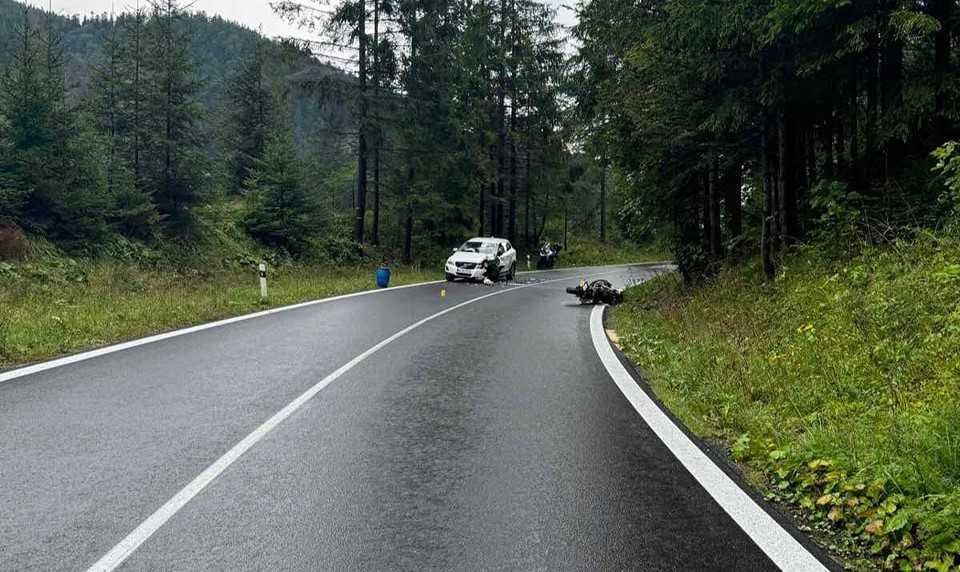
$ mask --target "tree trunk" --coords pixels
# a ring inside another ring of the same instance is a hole
[[[365,237],[366,196],[367,190],[367,148],[366,133],[368,125],[367,118],[366,82],[367,78],[366,59],[367,54],[365,26],[366,22],[365,0],[360,0],[360,13],[358,19],[359,55],[359,101],[360,109],[358,145],[357,180],[355,223],[355,241],[363,244]]]
[[[936,11],[935,16],[940,23],[940,28],[937,33],[935,39],[934,73],[935,89],[935,132],[939,143],[946,134],[947,118],[947,98],[946,79],[950,70],[952,34],[952,17],[954,0],[933,0]]]
[[[885,116],[893,116],[902,103],[904,48],[902,42],[892,38],[888,38],[884,47],[881,64],[882,112]],[[884,143],[884,178],[889,179],[894,177],[899,170],[903,154],[903,144],[900,139],[895,136],[887,139]]]
[[[712,257],[713,250],[711,242],[712,236],[712,231],[710,185],[710,168],[705,172],[698,175],[697,185],[699,190],[699,200],[700,206],[699,210],[700,228],[701,229],[700,238],[701,250],[705,256]]]
[[[769,110],[764,109],[762,118],[761,135],[761,157],[764,187],[764,211],[763,222],[761,226],[761,255],[764,272],[768,280],[772,280],[775,275],[775,266],[773,261],[774,241],[777,234],[776,223],[776,194],[773,167],[771,136],[772,129]]]
[[[793,121],[786,110],[780,110],[777,121],[778,139],[779,178],[778,185],[778,213],[780,236],[781,243],[785,246],[790,244],[798,237],[797,211],[796,207],[795,150],[795,137],[793,131]]]
[[[510,155],[510,178],[509,201],[508,224],[508,238],[511,243],[516,243],[517,211],[517,189],[518,185],[517,174],[517,152],[516,143],[514,135],[516,126],[516,107],[515,100],[511,102],[509,147]]]
[[[372,245],[380,246],[380,208],[381,204],[380,185],[380,154],[382,143],[382,131],[378,116],[375,127],[374,154],[374,198],[372,228]],[[379,99],[380,77],[379,54],[380,43],[379,34],[380,0],[374,0],[374,22],[373,45],[373,70],[374,98],[378,108],[380,104]]]
[[[775,267],[773,261],[773,247],[772,240],[776,233],[772,233],[775,215],[774,198],[775,193],[774,186],[771,133],[772,129],[771,113],[768,105],[764,104],[761,111],[760,157],[764,191],[763,218],[761,226],[761,256],[763,269],[768,280],[772,280],[775,275]],[[761,82],[766,83],[769,78],[769,55],[765,52],[761,52],[759,65]]]
[[[380,246],[380,210],[381,204],[380,181],[380,139],[378,134],[376,140],[373,159],[374,165],[373,178],[374,176],[374,198],[372,228],[372,244],[376,246]]]
[[[479,223],[478,228],[478,236],[485,236],[485,201],[486,199],[485,194],[486,184],[484,181],[480,181],[478,188],[479,193],[478,212]]]
[[[792,159],[795,166],[795,177],[798,199],[802,194],[803,190],[807,189],[809,180],[807,169],[808,156],[807,153],[807,143],[800,116],[794,115],[794,124],[792,132],[794,139],[794,150],[795,155]]]
[[[568,251],[568,198],[565,196],[563,199],[563,247],[564,251]]]
[[[708,201],[709,213],[710,252],[711,256],[715,261],[722,257],[722,246],[720,202],[721,195],[719,185],[719,167],[718,160],[715,156],[711,161],[708,173],[708,191],[709,197]]]
[[[742,188],[743,184],[742,167],[738,160],[732,166],[728,167],[723,177],[724,199],[724,207],[727,226],[731,239],[735,239],[741,236],[743,231],[742,222]]]
[[[499,235],[498,228],[502,223],[498,223],[498,216],[500,212],[498,205],[499,200],[497,196],[496,187],[496,183],[492,181],[489,185],[489,191],[490,197],[489,202],[490,218],[489,231],[491,236],[495,236]]]
[[[837,180],[849,180],[850,176],[848,163],[845,156],[846,150],[846,138],[844,128],[843,116],[840,109],[836,109],[833,118],[833,125],[835,129],[835,150],[834,154],[836,163],[835,176]]]
[[[497,91],[497,127],[498,131],[497,148],[497,163],[496,200],[494,200],[494,210],[496,214],[491,229],[494,235],[503,236],[503,211],[500,199],[505,195],[507,129],[505,100],[506,90],[506,32],[507,10],[507,0],[500,0],[500,14],[498,48],[498,57],[499,67]]]
[[[516,243],[517,209],[517,149],[516,142],[517,120],[517,108],[519,99],[517,89],[517,77],[516,62],[518,58],[519,35],[516,0],[511,0],[510,5],[511,27],[511,52],[510,81],[510,115],[509,140],[510,164],[510,180],[508,226],[508,238],[511,243]]]
[[[864,130],[865,136],[864,181],[872,180],[876,174],[879,155],[877,142],[879,99],[879,37],[880,31],[878,19],[880,14],[875,14],[866,56],[867,56],[866,77],[866,109]],[[874,0],[874,8],[878,2]]]
[[[850,180],[857,188],[861,188],[862,175],[862,171],[860,163],[859,132],[860,127],[859,120],[859,94],[858,71],[856,62],[853,62],[851,72],[851,84],[849,96],[850,100],[849,105],[850,127],[849,160],[849,176]]]
[[[525,153],[525,177],[524,184],[525,190],[524,194],[525,198],[524,223],[524,245],[529,251],[531,244],[531,237],[530,233],[532,196],[531,165],[530,133],[528,127],[527,133],[527,137]]]
[[[823,179],[832,180],[835,175],[834,152],[833,131],[834,121],[833,112],[831,109],[820,129],[821,146],[823,150],[824,156],[820,174]]]
[[[543,211],[539,228],[536,234],[536,244],[539,244],[543,236],[550,209],[549,209],[551,193],[548,186],[545,191]]]
[[[405,264],[412,263],[413,212],[413,187],[415,176],[415,169],[412,163],[412,158],[410,158],[411,163],[408,168],[408,179],[405,200],[405,214],[403,248],[403,253],[402,257]]]
[[[600,183],[600,240],[603,244],[606,242],[607,210],[607,190],[606,186],[607,168],[605,162],[601,162]]]

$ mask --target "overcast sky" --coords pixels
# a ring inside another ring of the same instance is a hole
[[[296,36],[305,37],[304,33],[288,25],[273,13],[267,0],[195,0],[192,5],[193,10],[204,11],[210,14],[216,14],[254,29],[260,28],[266,36]],[[113,7],[118,12],[127,11],[136,6],[136,0],[25,0],[30,4],[45,8],[52,4],[53,11],[64,14],[85,16],[91,14],[109,13]],[[557,21],[566,27],[575,23],[575,16],[571,10],[560,7]],[[562,3],[573,4],[576,0],[545,0],[550,3],[558,6]],[[140,1],[145,4],[145,0]]]

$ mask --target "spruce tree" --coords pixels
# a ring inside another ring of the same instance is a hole
[[[185,28],[184,13],[175,0],[154,3],[146,31],[148,50],[144,62],[146,138],[142,160],[147,186],[168,233],[174,235],[185,235],[195,230],[191,208],[201,202],[203,184],[202,151],[198,134],[199,113],[196,98],[198,86],[190,55],[190,35]]]
[[[283,248],[295,255],[305,252],[310,237],[315,236],[319,226],[319,210],[317,204],[307,191],[303,183],[302,167],[295,153],[292,137],[288,129],[272,133],[266,144],[263,157],[255,160],[250,177],[245,183],[250,195],[250,209],[245,219],[245,224],[250,234],[265,244]]]
[[[103,135],[102,145],[106,148],[105,163],[107,191],[114,206],[109,214],[110,221],[117,231],[134,238],[149,239],[155,234],[159,216],[153,203],[137,176],[137,169],[142,131],[140,74],[142,58],[139,42],[143,21],[142,12],[120,20],[111,20],[101,46],[101,63],[93,69],[94,110],[97,126]]]
[[[0,114],[6,118],[5,141],[3,145],[3,189],[0,200],[16,221],[26,228],[41,232],[74,248],[83,248],[103,238],[107,231],[105,215],[110,205],[98,169],[100,151],[81,138],[83,132],[78,126],[76,112],[67,105],[63,71],[63,52],[60,38],[48,21],[42,31],[34,29],[26,12],[19,30],[14,62],[0,83]]]
[[[0,111],[5,123],[3,130],[2,167],[4,189],[0,199],[5,215],[12,217],[23,226],[33,226],[25,215],[34,199],[35,182],[29,166],[38,161],[34,157],[52,141],[52,136],[49,132],[49,111],[47,98],[37,96],[43,93],[42,71],[36,30],[31,27],[27,11],[24,9],[22,22],[17,28],[17,38],[11,64],[4,72],[0,86]]]
[[[263,158],[268,137],[274,126],[275,105],[273,96],[264,77],[264,41],[258,38],[252,56],[243,65],[230,84],[227,94],[230,118],[228,145],[232,148],[231,173],[232,190],[245,190],[244,184],[250,177],[256,161]]]

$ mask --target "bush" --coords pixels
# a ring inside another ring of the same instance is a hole
[[[319,263],[329,263],[339,265],[356,265],[366,261],[366,256],[361,246],[353,240],[341,237],[326,237],[309,240],[308,257]]]
[[[12,221],[0,219],[0,260],[21,260],[29,254],[30,250],[30,244],[26,236],[20,228]]]

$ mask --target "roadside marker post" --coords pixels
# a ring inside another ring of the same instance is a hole
[[[260,302],[265,304],[268,300],[267,277],[266,264],[262,262],[259,265],[258,269],[260,288]]]
[[[529,254],[526,255],[527,270],[529,271],[531,268],[531,255]]]

